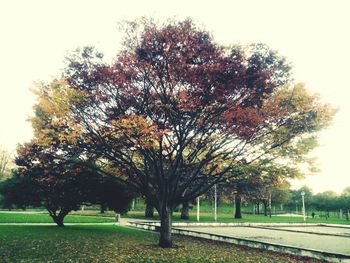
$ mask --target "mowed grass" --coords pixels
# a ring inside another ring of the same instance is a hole
[[[271,218],[268,216],[261,215],[243,214],[243,217],[240,219],[234,219],[232,213],[219,213],[218,215],[217,222],[247,222],[282,223],[303,223],[303,217],[287,216],[278,216],[272,215]],[[350,224],[350,221],[345,218],[341,219],[337,218],[324,218],[317,217],[315,218],[307,217],[306,222],[309,223],[344,224]],[[96,210],[87,210],[83,211],[76,211],[71,214],[85,216],[108,217],[115,217],[115,212],[107,211],[102,214]],[[156,211],[153,218],[144,218],[144,211],[129,211],[126,215],[122,215],[122,217],[142,219],[155,220],[160,220]],[[184,220],[180,218],[180,212],[173,212],[173,222],[197,222],[197,217],[195,212],[190,212],[190,220]],[[214,217],[213,213],[203,212],[200,215],[200,222],[214,222]]]
[[[303,217],[283,216],[270,216],[272,217],[261,215],[257,215],[243,214],[242,219],[234,219],[233,215],[220,213],[217,218],[217,222],[234,222],[238,223],[241,222],[276,223],[303,223]],[[350,224],[350,221],[345,219],[331,218],[326,219],[324,218],[307,218],[306,221],[308,223],[317,223],[340,224]],[[173,213],[173,222],[197,222],[196,213],[190,212],[190,220],[182,220],[180,217],[180,213]],[[201,213],[199,222],[215,222],[214,217],[212,213]],[[127,217],[133,218],[148,219],[144,217],[144,212],[140,211],[129,211]],[[159,218],[157,213],[155,213],[154,220],[158,220]]]
[[[174,247],[169,249],[163,249],[157,246],[159,234],[110,225],[78,226],[68,226],[61,228],[53,226],[8,226],[2,225],[0,229],[0,262],[4,263],[11,262],[105,262],[199,262],[314,262],[321,262],[313,259],[304,258],[237,246],[230,244],[179,236],[174,236]]]
[[[51,217],[47,214],[40,214],[18,213],[1,213],[0,211],[0,223],[53,223],[53,221]],[[116,221],[112,218],[97,217],[81,216],[73,216],[69,215],[64,218],[64,223],[96,223],[111,222]]]

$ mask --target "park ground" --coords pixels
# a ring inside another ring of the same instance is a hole
[[[247,248],[225,243],[180,236],[174,236],[174,247],[169,249],[162,249],[157,246],[158,234],[114,225],[96,225],[102,223],[110,223],[114,220],[111,212],[101,214],[97,211],[84,210],[79,212],[66,218],[65,223],[97,223],[93,225],[68,225],[62,228],[45,225],[40,226],[20,225],[4,225],[4,223],[48,223],[52,221],[47,214],[29,213],[0,213],[0,262],[133,262],[321,262],[314,259],[304,258],[261,250]],[[295,217],[277,217],[267,218],[263,216],[245,216],[239,221],[247,221],[280,220],[296,220]],[[132,211],[128,216],[142,218],[141,211]],[[210,221],[210,214],[201,217]],[[175,212],[175,221],[179,215]]]
[[[91,225],[87,226],[77,225],[60,228],[53,226],[9,226],[1,225],[0,230],[0,262],[320,262],[312,259],[297,257],[254,249],[250,249],[229,244],[179,236],[174,237],[175,247],[168,249],[162,249],[157,246],[158,234],[112,225]]]

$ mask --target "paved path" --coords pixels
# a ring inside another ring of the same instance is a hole
[[[338,253],[348,255],[350,256],[350,233],[349,229],[329,227],[317,227],[311,226],[309,227],[272,227],[268,229],[264,228],[250,227],[178,227],[176,228],[187,230],[238,238],[261,241],[281,245],[303,248],[323,251],[333,253]],[[344,234],[341,236],[334,236],[333,234]],[[285,231],[286,230],[296,230],[295,232]],[[324,235],[319,235],[318,233],[322,233]],[[304,232],[297,232],[301,230]],[[306,231],[310,233],[305,233]]]
[[[306,227],[300,226],[302,227],[260,227],[262,228],[274,230],[287,231],[299,232],[308,233],[312,233],[326,235],[334,235],[339,236],[350,237],[350,228],[342,227],[334,227],[320,226]]]

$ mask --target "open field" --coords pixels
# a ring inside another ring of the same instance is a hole
[[[276,216],[274,215],[270,218],[269,216],[259,215],[243,214],[243,219],[234,219],[232,214],[224,213],[218,213],[218,222],[250,222],[283,223],[300,223],[304,222],[302,217],[298,216]],[[308,217],[306,222],[311,223],[317,223],[340,224],[350,224],[350,221],[345,219],[333,218],[312,218]],[[83,211],[77,211],[72,213],[72,214],[81,216],[86,215],[102,217],[114,217],[116,213],[108,211],[102,214],[98,211],[88,210]],[[197,222],[196,213],[191,211],[190,214],[190,220],[181,220],[179,212],[173,212],[173,222]],[[150,219],[144,217],[144,211],[129,211],[127,215],[122,215],[122,217],[134,218],[141,219]],[[200,222],[214,222],[214,218],[213,213],[206,212],[202,212],[200,215]],[[158,220],[159,218],[157,213],[155,211],[153,220]]]
[[[98,262],[218,262],[320,262],[316,260],[291,256],[254,249],[250,249],[229,244],[179,236],[175,236],[174,240],[175,244],[174,248],[166,249],[157,248],[158,234],[121,227],[103,225],[105,226],[67,226],[63,228],[52,226],[0,226],[0,262]]]
[[[304,222],[302,217],[286,216],[272,216],[272,217],[261,215],[257,215],[243,214],[243,219],[234,219],[232,215],[219,213],[217,221],[220,222],[258,222],[275,223],[279,222],[284,223],[300,223]],[[350,222],[345,219],[331,218],[326,219],[324,218],[307,218],[306,222],[311,223],[317,223],[340,224],[350,224]],[[173,218],[174,221],[182,221],[187,222],[185,221],[195,222],[197,221],[196,217],[196,213],[192,212],[190,215],[190,220],[184,220],[180,219],[180,213],[174,213]],[[200,222],[214,222],[214,217],[212,213],[200,213]],[[128,217],[141,218],[145,218],[143,212],[139,211],[132,211],[128,213]],[[154,219],[159,219],[156,213]]]
[[[53,223],[53,221],[51,217],[47,214],[15,213],[1,213],[0,211],[0,223]],[[116,221],[112,218],[97,217],[83,216],[75,216],[69,215],[65,217],[64,223],[96,223],[111,222]]]
[[[225,211],[218,213],[218,222],[247,222],[286,223],[302,223],[304,219],[300,216],[271,215],[272,217],[261,215],[243,214],[243,219],[234,219],[232,213]],[[106,211],[105,213],[101,214],[99,210],[87,210],[81,211],[72,211],[65,219],[65,223],[89,223],[110,222],[114,221],[115,213],[112,211]],[[45,213],[40,213],[36,214],[34,210],[32,213],[7,213],[0,211],[0,223],[4,223],[8,222],[15,223],[51,223],[52,219]],[[336,218],[332,217],[327,219],[324,217],[318,217],[314,218],[308,217],[306,222],[311,223],[345,224],[350,225],[350,221],[345,219]],[[190,220],[182,220],[180,217],[180,212],[173,212],[173,222],[197,222],[195,209],[190,212]],[[142,219],[148,219],[144,217],[144,211],[140,210],[136,210],[132,211],[129,211],[127,215],[121,215],[124,217]],[[214,222],[214,216],[212,212],[200,212],[200,222]],[[159,218],[157,212],[155,212],[153,220],[158,220]]]

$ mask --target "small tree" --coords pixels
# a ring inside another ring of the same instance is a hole
[[[4,195],[3,203],[5,207],[15,206],[21,208],[28,206],[41,207],[45,207],[54,221],[59,226],[64,226],[63,222],[66,215],[70,212],[79,209],[81,205],[89,205],[95,203],[105,204],[111,209],[120,213],[125,213],[128,209],[132,196],[125,186],[113,178],[102,176],[81,163],[66,160],[60,156],[56,156],[45,148],[39,146],[34,143],[30,143],[19,147],[16,162],[18,168],[14,176],[3,183],[1,187],[0,193]],[[57,150],[53,153],[57,154]]]
[[[95,202],[97,197],[94,194],[94,187],[99,184],[99,175],[84,167],[76,163],[65,160],[56,155],[56,150],[45,148],[37,145],[34,142],[18,147],[18,156],[16,159],[18,180],[22,183],[16,185],[10,190],[15,192],[24,190],[17,187],[20,185],[25,187],[25,182],[31,182],[28,185],[29,189],[33,189],[32,197],[28,200],[29,204],[35,206],[42,206],[46,208],[56,224],[59,226],[63,226],[64,217],[70,212],[74,210],[78,210],[82,204]]]

